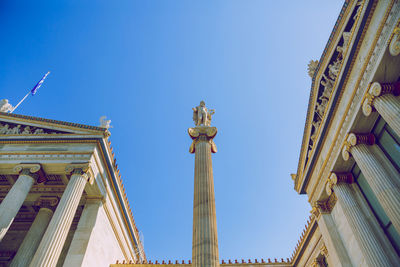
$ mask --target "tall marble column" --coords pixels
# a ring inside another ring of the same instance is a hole
[[[369,116],[375,109],[383,118],[396,133],[400,137],[400,99],[396,96],[400,96],[400,82],[390,83],[383,83],[373,82],[365,97],[362,108],[364,115]]]
[[[329,196],[334,191],[343,209],[346,218],[351,228],[355,238],[362,252],[364,258],[368,266],[372,267],[377,266],[383,267],[384,266],[393,266],[388,255],[387,255],[374,231],[370,225],[360,206],[354,196],[353,189],[351,185],[354,181],[354,178],[351,173],[332,173],[330,177],[326,188]]]
[[[67,171],[73,169],[71,177],[54,214],[41,241],[32,261],[30,265],[31,267],[42,266],[56,266],[59,257],[70,228],[74,216],[82,195],[84,189],[90,177],[87,173],[88,169],[88,164],[83,166],[77,166],[67,167]]]
[[[188,130],[190,137],[194,140],[189,151],[195,154],[194,196],[193,211],[193,232],[192,255],[192,266],[198,267],[209,266],[219,266],[219,259],[215,203],[213,174],[211,154],[216,152],[216,148],[213,139],[217,133],[217,128],[206,126],[198,126]]]
[[[391,164],[382,151],[376,146],[373,152],[370,146],[374,146],[375,138],[373,134],[367,134],[365,135],[350,133],[346,141],[343,152],[344,160],[348,159],[350,154],[352,155],[371,188],[385,212],[398,232],[400,233],[400,190],[394,182],[390,174],[384,166],[382,160],[387,161],[387,164]],[[400,179],[400,176],[397,172],[397,179]],[[376,153],[382,154],[377,156]]]
[[[11,263],[10,267],[24,267],[29,265],[36,251],[48,225],[53,214],[53,207],[58,204],[58,199],[55,197],[42,197],[34,204],[40,208],[30,228],[18,250]]]
[[[21,164],[14,167],[14,171],[20,175],[0,205],[0,241],[3,239],[14,219],[26,198],[31,188],[38,177],[37,173],[40,169],[40,164]]]

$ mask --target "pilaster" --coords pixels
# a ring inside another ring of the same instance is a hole
[[[351,261],[345,247],[343,243],[336,225],[330,213],[332,210],[337,200],[335,193],[332,192],[328,200],[316,202],[313,206],[311,213],[316,217],[318,226],[321,232],[323,240],[326,245],[325,249],[322,251],[326,258],[330,266],[334,266],[343,267],[352,266]]]

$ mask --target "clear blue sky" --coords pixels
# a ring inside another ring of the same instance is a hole
[[[311,82],[307,74],[307,65],[310,59],[319,59],[344,1],[266,1],[255,0],[197,1],[174,0],[144,1],[123,0],[115,1],[0,1],[0,98],[7,98],[15,105],[49,69],[51,74],[35,96],[28,99],[15,113],[93,125],[98,125],[99,116],[107,115],[112,121],[111,139],[137,224],[144,237],[145,250],[149,259],[191,259],[194,155],[187,153],[191,142],[186,129],[193,126],[191,109],[204,99],[209,107],[216,109],[212,124],[220,129],[215,141],[219,151],[213,158],[220,259],[282,257],[290,257],[311,209],[305,196],[300,196],[294,191],[290,173],[296,172]]]

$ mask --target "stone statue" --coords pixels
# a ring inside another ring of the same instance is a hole
[[[106,116],[101,116],[100,119],[100,127],[108,129],[113,127],[109,124],[111,124],[111,120],[106,120]]]
[[[207,109],[204,101],[201,101],[199,106],[192,108],[193,110],[193,120],[196,126],[202,126],[200,125],[206,126],[210,126],[211,122],[211,117],[215,112],[215,110],[213,109]]]
[[[322,74],[321,84],[324,88],[323,89],[323,93],[319,98],[321,101],[323,97],[324,98],[329,99],[331,95],[333,89],[334,81],[330,79],[324,74]]]
[[[10,103],[9,105],[8,99],[3,99],[1,100],[0,101],[0,112],[11,112],[13,109],[13,107]]]
[[[312,78],[313,78],[315,71],[319,63],[319,61],[317,60],[313,61],[315,60],[310,60],[309,64],[308,65],[308,75]]]
[[[336,61],[333,62],[333,64],[329,64],[328,67],[329,71],[328,72],[329,76],[333,79],[336,80],[337,76],[338,76],[342,61],[337,58]]]

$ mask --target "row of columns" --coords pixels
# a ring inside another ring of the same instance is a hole
[[[67,172],[71,173],[71,177],[54,213],[52,208],[57,204],[58,200],[42,198],[37,205],[41,207],[37,215],[12,262],[10,266],[56,266],[59,257],[83,192],[88,181],[92,182],[93,176],[88,173],[89,168],[87,163],[67,167]],[[19,173],[19,177],[0,205],[0,241],[3,239],[34,183],[43,181],[43,176],[38,174],[40,171],[40,165],[36,164],[22,164],[17,166],[13,170]]]
[[[342,151],[342,157],[346,161],[352,157],[356,162],[377,199],[396,230],[400,233],[400,189],[398,185],[400,179],[400,175],[381,149],[375,143],[375,136],[371,133],[363,134],[349,133],[344,143]],[[329,196],[337,200],[341,207],[345,217],[360,248],[363,257],[367,266],[393,266],[400,263],[393,248],[389,249],[382,242],[382,237],[373,228],[357,199],[356,187],[353,175],[349,173],[340,173],[332,172],[326,185],[326,191]],[[362,110],[365,116],[369,116],[372,112],[377,111],[399,137],[400,135],[400,100],[396,97],[400,95],[400,82],[390,83],[380,83],[376,82],[371,84],[363,101]],[[323,233],[324,240],[332,257],[338,266],[351,266],[351,260],[346,250],[341,236],[330,213],[333,207],[327,207],[326,202],[315,202],[313,210],[318,220],[318,224]]]

